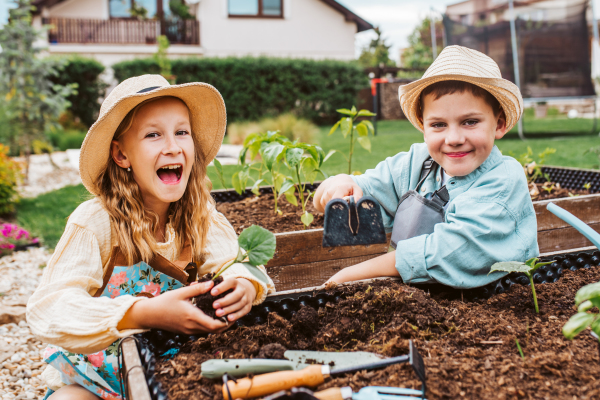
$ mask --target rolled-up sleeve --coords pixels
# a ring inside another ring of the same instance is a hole
[[[236,257],[238,252],[238,243],[236,234],[232,226],[222,214],[213,209],[212,217],[213,219],[207,239],[208,242],[204,250],[205,256],[205,262],[199,269],[200,276],[212,272],[216,272]],[[257,305],[263,302],[269,293],[275,293],[275,287],[264,266],[259,266],[258,268],[264,276],[258,277],[250,272],[242,263],[235,263],[222,273],[223,278],[244,278],[250,281],[254,286],[256,290],[256,297],[252,305]]]
[[[62,347],[71,352],[90,354],[104,349],[117,339],[137,333],[143,330],[117,330],[117,325],[132,305],[144,298],[125,295],[113,299],[106,297],[91,297],[103,285],[103,267],[98,240],[93,232],[76,224],[69,223],[66,228],[44,273],[39,286],[29,300],[27,306],[27,320],[34,334],[42,341]]]
[[[436,224],[433,234],[419,236],[399,242],[396,251],[396,267],[405,282],[416,283],[438,282],[452,287],[463,288],[479,287],[494,281],[506,274],[499,272],[488,275],[491,264],[500,261],[520,261],[527,258],[533,239],[519,235],[519,217],[510,212],[503,204],[493,201],[486,202],[481,199],[464,199],[447,210],[445,223]],[[532,221],[524,221],[535,225],[535,217]]]

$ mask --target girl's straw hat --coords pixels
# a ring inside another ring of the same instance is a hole
[[[506,116],[507,132],[517,123],[523,112],[523,101],[520,91],[516,85],[509,81],[502,78],[498,65],[487,55],[465,47],[455,45],[446,47],[427,70],[421,79],[406,85],[399,87],[399,97],[402,110],[411,123],[423,133],[423,126],[417,116],[417,110],[421,107],[420,94],[428,86],[439,81],[455,80],[468,82],[484,89],[493,95],[499,102]]]
[[[79,166],[82,181],[87,190],[98,196],[99,192],[97,181],[100,174],[106,169],[110,150],[110,145],[116,130],[126,115],[141,102],[158,97],[172,96],[180,99],[189,107],[192,131],[200,145],[198,150],[202,153],[204,162],[207,166],[216,155],[221,145],[224,136],[226,125],[226,111],[224,102],[219,92],[211,85],[199,82],[176,85],[170,85],[166,79],[159,75],[143,75],[125,80],[112,90],[101,106],[99,117],[89,130],[81,147]]]

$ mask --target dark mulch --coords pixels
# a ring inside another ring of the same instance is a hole
[[[515,284],[510,291],[487,300],[467,302],[442,298],[394,281],[381,281],[368,286],[363,284],[344,289],[343,300],[336,304],[329,304],[315,312],[300,312],[289,322],[273,312],[269,315],[267,324],[251,327],[242,327],[187,344],[172,360],[159,361],[156,370],[171,399],[222,400],[220,382],[200,378],[200,363],[211,358],[236,358],[257,357],[266,345],[277,343],[288,349],[339,351],[371,351],[387,356],[408,354],[408,339],[413,339],[425,361],[428,377],[428,399],[600,399],[600,372],[598,343],[586,330],[573,341],[565,340],[561,332],[562,326],[575,311],[573,301],[576,291],[585,284],[600,281],[600,268],[566,271],[559,282],[536,285],[541,312],[538,316],[534,311],[530,288]],[[363,387],[376,385],[420,388],[420,384],[409,366],[395,365],[376,371],[365,371],[330,380],[316,389],[321,390],[330,387],[350,386],[356,391]],[[519,340],[525,355],[524,361],[519,355],[514,339]]]

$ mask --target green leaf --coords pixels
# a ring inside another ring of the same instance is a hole
[[[273,142],[266,147],[262,154],[265,164],[266,168],[270,171],[272,171],[274,166],[277,162],[279,156],[285,148],[285,146],[277,142]]]
[[[337,122],[336,122],[330,130],[328,136],[333,134],[338,128],[340,125],[341,120]]]
[[[284,193],[287,201],[291,204],[295,206],[298,206],[297,196],[296,198],[295,193],[296,189],[295,186],[293,186]]]
[[[354,107],[354,110],[342,109],[337,109],[336,111],[341,114],[347,115],[353,117],[358,113],[356,111]]]
[[[600,337],[600,316],[599,318],[597,314],[595,320],[591,323],[590,327],[593,332]],[[599,340],[600,342],[600,339]]]
[[[345,118],[341,120],[341,130],[344,137],[345,138],[346,138],[348,134],[349,134],[352,128],[352,122],[351,118]]]
[[[366,116],[376,116],[376,114],[367,110],[363,110],[365,109],[358,111],[358,115],[359,117]]]
[[[294,184],[292,180],[288,179],[286,179],[278,190],[278,194],[285,193],[291,188],[294,188]]]
[[[361,122],[361,123],[356,126],[356,129],[359,137],[367,137],[369,133],[367,126]]]
[[[326,162],[331,156],[337,152],[339,151],[336,150],[330,150],[326,156],[324,157],[323,162]]]
[[[592,324],[597,315],[585,313],[577,313],[571,317],[567,323],[563,326],[562,333],[567,339],[572,340],[576,336],[582,331]]]
[[[224,188],[227,188],[227,186],[224,180],[222,164],[219,162],[217,158],[213,158],[213,163],[219,179],[221,183]]]
[[[304,158],[301,164],[301,168],[303,175],[304,173],[304,178],[312,184],[315,180],[317,176],[317,172],[316,170],[318,169],[317,162],[311,158]]]
[[[579,289],[575,297],[576,306],[586,300],[590,300],[593,298],[600,297],[600,282],[587,285]]]
[[[534,267],[536,262],[537,262],[538,258],[536,257],[532,257],[534,258],[531,258],[526,261],[525,260],[525,264],[531,267],[532,268]]]
[[[594,305],[591,301],[587,300],[583,302],[578,306],[578,312],[585,312],[589,310],[594,307]]]
[[[244,191],[244,187],[241,182],[239,177],[240,171],[237,172],[232,175],[232,185],[235,190],[238,194],[242,194]]]
[[[509,262],[500,262],[493,264],[488,275],[493,272],[497,271],[512,272],[520,272],[529,273],[531,267],[522,262],[511,261]]]
[[[366,125],[369,130],[371,134],[374,134],[374,127],[371,121],[367,120],[364,120],[360,123]]]
[[[239,236],[238,241],[241,248],[246,250],[250,264],[257,266],[266,264],[274,255],[276,246],[276,240],[274,234],[263,228],[256,225],[254,225],[244,230]]]
[[[307,227],[313,222],[314,218],[312,214],[307,211],[305,211],[305,213],[301,216],[301,220],[306,227],[307,225]]]
[[[366,136],[359,136],[357,140],[358,140],[358,142],[361,146],[362,147],[369,152],[371,152],[371,143],[370,139]]]
[[[259,188],[261,183],[264,182],[264,179],[260,179],[256,181],[252,187],[252,190],[251,188],[252,193],[256,195],[256,196],[260,195],[260,193]]]
[[[246,263],[242,263],[251,274],[260,281],[266,284],[268,284],[268,279],[263,272],[258,267],[253,265],[250,263],[244,262]]]
[[[362,175],[362,172],[360,171],[353,171],[352,174],[353,175],[355,176]]]
[[[552,261],[539,263],[536,263],[533,267],[531,271],[531,274],[539,268],[546,265],[553,264],[551,263],[555,262],[553,259]]]
[[[277,173],[276,172],[276,176],[274,180],[273,181],[275,190],[279,193],[282,185],[286,179],[286,178],[283,174]]]
[[[304,149],[300,148],[288,148],[286,152],[286,161],[290,168],[295,168],[300,162],[302,158],[303,152],[304,154]]]

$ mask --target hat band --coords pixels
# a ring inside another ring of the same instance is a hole
[[[141,90],[136,93],[143,93],[148,92],[161,87],[162,86],[152,86],[154,87],[149,87]]]

